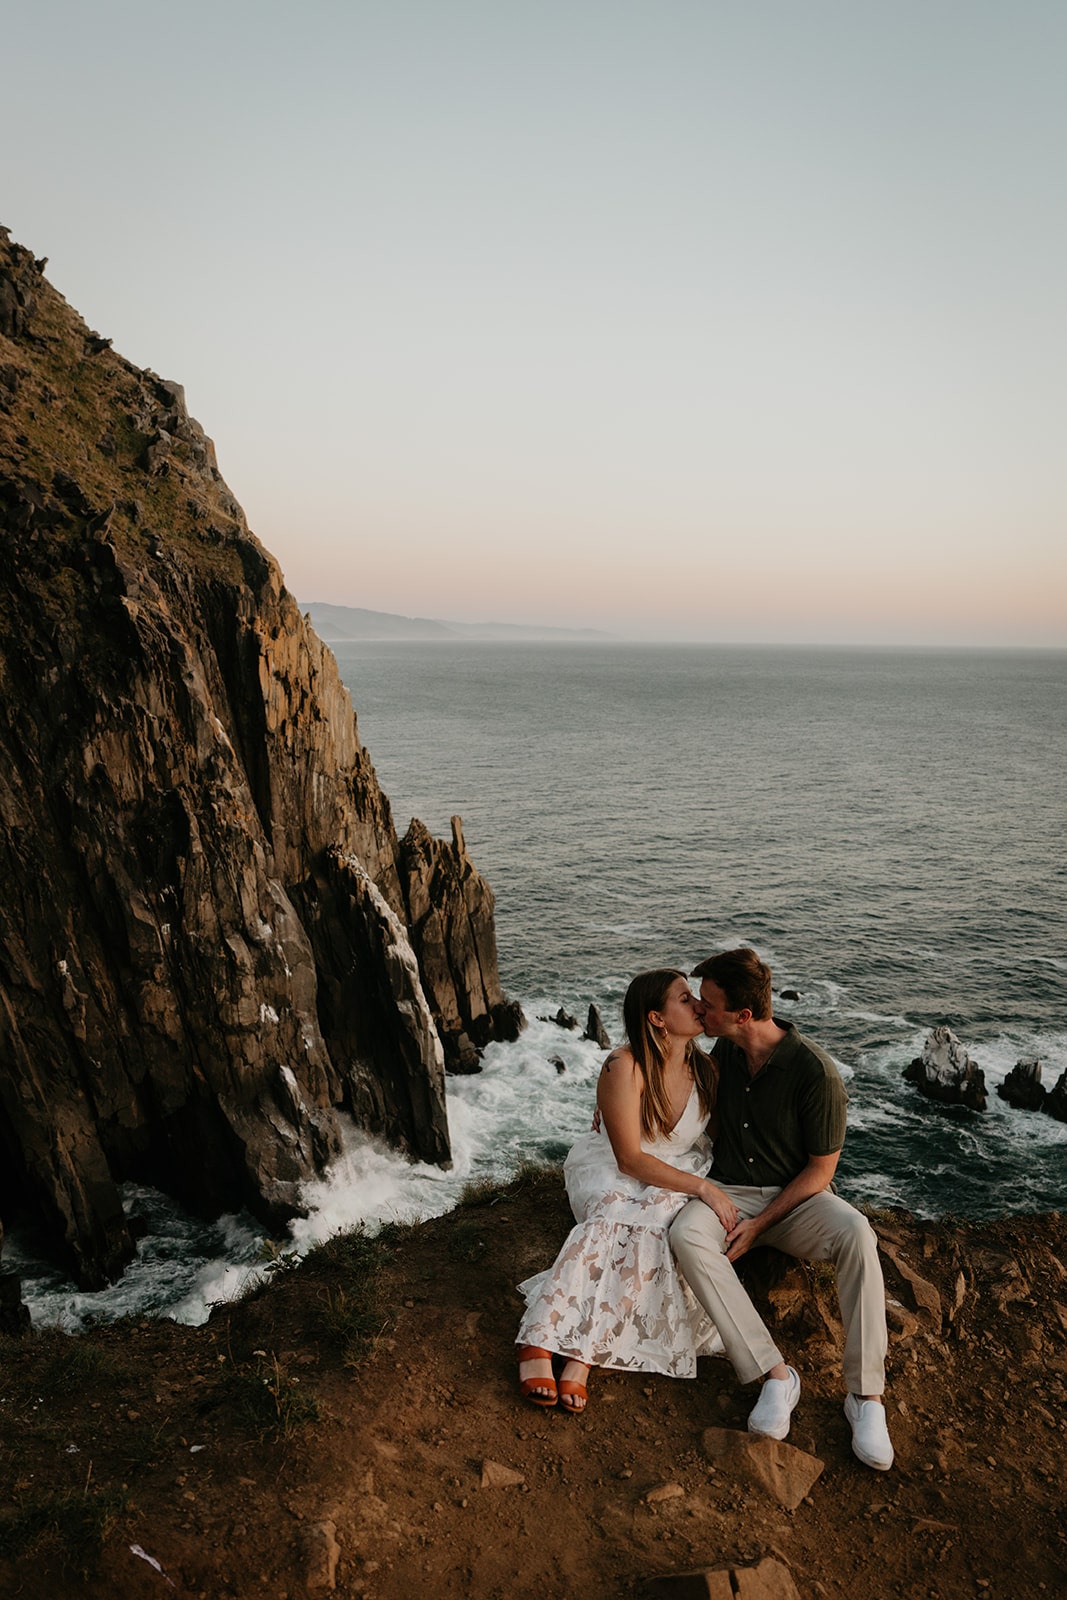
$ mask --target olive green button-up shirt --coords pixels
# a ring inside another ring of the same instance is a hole
[[[761,1069],[752,1077],[743,1049],[729,1040],[718,1039],[711,1052],[720,1069],[717,1104],[718,1122],[710,1179],[721,1184],[785,1187],[806,1165],[809,1157],[838,1152],[845,1138],[847,1095],[837,1067],[827,1053],[803,1037],[792,1023],[773,1019],[786,1033]]]

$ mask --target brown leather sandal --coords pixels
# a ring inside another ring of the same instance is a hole
[[[551,1408],[557,1406],[558,1394],[556,1381],[550,1370],[548,1377],[523,1377],[522,1369],[525,1364],[535,1361],[547,1361],[551,1363],[553,1353],[543,1348],[531,1346],[521,1346],[519,1352],[519,1368],[520,1388],[523,1396],[535,1405],[546,1408]]]
[[[588,1398],[586,1383],[561,1377],[558,1384],[559,1404],[562,1409],[573,1415],[579,1415],[585,1410]],[[587,1366],[583,1363],[573,1361],[566,1364],[574,1366]]]

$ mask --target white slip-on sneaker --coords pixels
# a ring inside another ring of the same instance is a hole
[[[759,1398],[748,1419],[748,1431],[783,1441],[789,1433],[791,1414],[800,1399],[801,1386],[798,1373],[791,1366],[787,1368],[790,1375],[787,1379],[764,1379]]]
[[[844,1411],[852,1430],[852,1450],[863,1463],[876,1470],[888,1470],[894,1462],[894,1450],[889,1436],[884,1405],[878,1400],[863,1400],[850,1393],[844,1402]]]

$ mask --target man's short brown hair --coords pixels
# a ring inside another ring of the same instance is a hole
[[[750,947],[740,947],[705,959],[692,970],[692,976],[710,980],[722,990],[730,1011],[750,1010],[754,1019],[763,1020],[772,1017],[771,970]]]

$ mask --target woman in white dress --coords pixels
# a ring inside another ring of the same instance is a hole
[[[567,1192],[576,1221],[552,1269],[519,1285],[528,1305],[518,1331],[520,1388],[536,1406],[561,1406],[574,1414],[585,1408],[590,1366],[695,1377],[697,1356],[722,1349],[715,1328],[679,1274],[669,1246],[668,1228],[681,1207],[695,1196],[708,1205],[729,1230],[738,1218],[733,1202],[704,1176],[710,1163],[717,1079],[715,1063],[694,1046],[703,1024],[686,976],[675,969],[659,969],[633,978],[622,1008],[628,1044],[612,1052],[603,1063],[597,1093],[600,1128],[576,1142],[563,1167]],[[557,1384],[552,1357],[565,1361]]]

